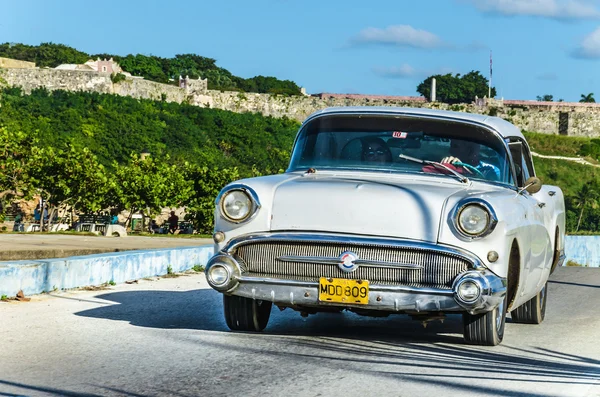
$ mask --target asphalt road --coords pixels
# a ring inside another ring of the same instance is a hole
[[[208,288],[202,274],[115,286],[111,290],[66,292],[36,296],[29,302],[0,303],[0,395],[39,396],[345,396],[573,396],[598,397],[600,391],[600,269],[582,268],[560,268],[550,281],[547,320],[539,326],[508,323],[503,344],[496,347],[475,347],[463,344],[460,317],[452,316],[443,323],[432,323],[426,328],[404,316],[369,318],[351,314],[319,314],[305,318],[289,310],[281,312],[275,307],[267,331],[258,335],[229,332],[222,317],[221,295]]]

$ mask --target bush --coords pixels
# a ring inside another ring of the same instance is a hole
[[[126,80],[126,76],[124,74],[120,73],[116,73],[111,74],[111,81],[115,84],[116,84],[122,81]]]
[[[581,145],[580,152],[581,155],[585,157],[590,157],[597,160],[600,159],[600,139],[591,139],[589,143],[585,143]]]

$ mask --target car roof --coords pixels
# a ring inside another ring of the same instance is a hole
[[[462,112],[423,108],[398,107],[386,106],[348,106],[346,107],[329,107],[317,111],[308,116],[304,122],[306,122],[313,118],[326,115],[354,113],[368,114],[366,113],[378,114],[382,113],[404,115],[429,117],[434,118],[451,119],[457,121],[463,121],[482,125],[494,130],[504,138],[515,137],[525,139],[519,128],[505,120],[499,117],[485,115],[473,113]]]

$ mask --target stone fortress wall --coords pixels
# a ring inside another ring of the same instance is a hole
[[[301,121],[314,111],[331,106],[393,106],[435,108],[499,116],[513,123],[523,130],[552,134],[594,137],[600,137],[600,104],[582,103],[493,100],[477,100],[470,104],[449,105],[437,102],[427,102],[423,97],[380,96],[333,94],[304,95],[291,97],[279,95],[208,90],[207,80],[182,79],[178,86],[158,83],[127,75],[124,80],[114,83],[110,74],[94,71],[36,68],[33,63],[15,63],[5,62],[5,66],[0,68],[0,85],[21,87],[25,94],[42,87],[50,90],[85,91],[134,97],[140,99],[162,100],[170,102],[185,103],[197,106],[222,109],[237,112],[257,112],[267,116],[292,118]]]

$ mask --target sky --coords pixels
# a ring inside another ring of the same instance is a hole
[[[549,93],[556,100],[579,101],[581,94],[595,93],[600,102],[600,0],[329,0],[223,0],[219,1],[181,0],[174,2],[151,0],[124,0],[120,2],[93,2],[77,0],[0,0],[0,43],[9,42],[37,45],[43,42],[62,43],[88,53],[141,54],[169,57],[184,53],[194,53],[217,60],[217,65],[245,78],[261,75],[292,80],[312,94],[321,92],[384,95],[417,95],[416,86],[431,74],[445,73],[464,74],[476,69],[489,78],[491,50],[493,63],[492,85],[497,89],[497,98],[529,100]]]

